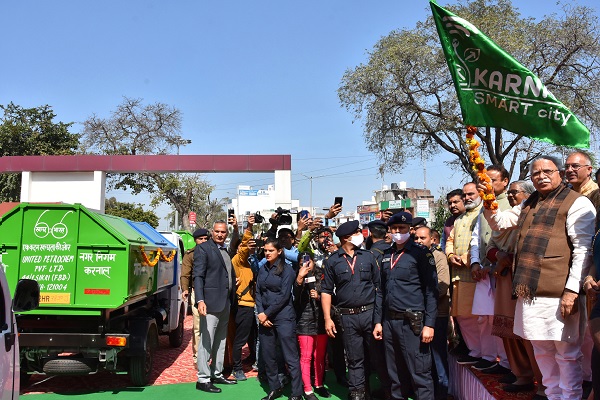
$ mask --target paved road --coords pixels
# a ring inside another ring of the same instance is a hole
[[[161,385],[175,383],[196,382],[196,371],[192,363],[191,339],[192,317],[188,315],[185,321],[184,341],[181,348],[170,348],[167,335],[160,338],[160,344],[155,356],[154,372],[151,378],[151,385]],[[42,375],[33,375],[28,385],[22,390],[21,394],[54,392],[59,393],[66,393],[87,390],[105,390],[128,387],[131,383],[127,374],[114,374],[102,372],[92,375],[75,377],[71,376],[61,376],[49,377]]]

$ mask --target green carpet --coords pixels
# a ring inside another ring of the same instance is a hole
[[[254,377],[234,385],[218,385],[223,391],[218,394],[211,394],[195,390],[195,383],[189,383],[140,387],[129,387],[106,391],[87,393],[73,393],[73,392],[24,395],[20,398],[27,400],[55,400],[71,398],[86,400],[93,400],[122,399],[133,400],[176,399],[183,400],[197,398],[219,400],[247,399],[258,400],[265,396],[268,392],[268,386],[262,386]],[[347,389],[337,384],[333,374],[327,374],[326,384],[332,395],[331,400],[347,399]],[[290,396],[289,384],[285,389],[282,400]]]

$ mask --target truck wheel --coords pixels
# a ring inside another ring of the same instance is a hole
[[[134,386],[144,386],[148,384],[152,371],[154,355],[158,344],[158,338],[155,324],[151,325],[148,331],[146,341],[146,350],[144,355],[131,357],[129,361],[129,372],[130,378]]]
[[[179,321],[178,325],[175,330],[169,333],[169,343],[171,347],[176,348],[180,347],[183,342],[184,329],[185,309],[186,308],[182,307],[179,317]]]

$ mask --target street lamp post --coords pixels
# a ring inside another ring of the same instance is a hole
[[[313,178],[311,175],[310,177],[303,174],[300,174],[310,180],[310,210],[311,216],[315,217],[314,216],[314,211],[312,205],[312,182]]]
[[[174,137],[172,141],[173,143],[177,148],[177,155],[181,154],[180,153],[180,146],[183,145],[187,145],[192,143],[193,142],[189,139],[185,139],[178,135],[179,136]]]

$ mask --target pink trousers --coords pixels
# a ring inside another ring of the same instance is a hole
[[[314,360],[314,373],[315,387],[319,387],[323,386],[323,381],[325,365],[325,356],[328,336],[324,333],[319,335],[298,335],[298,339],[300,350],[300,364],[304,389],[306,393],[312,392],[311,373],[311,361]]]

